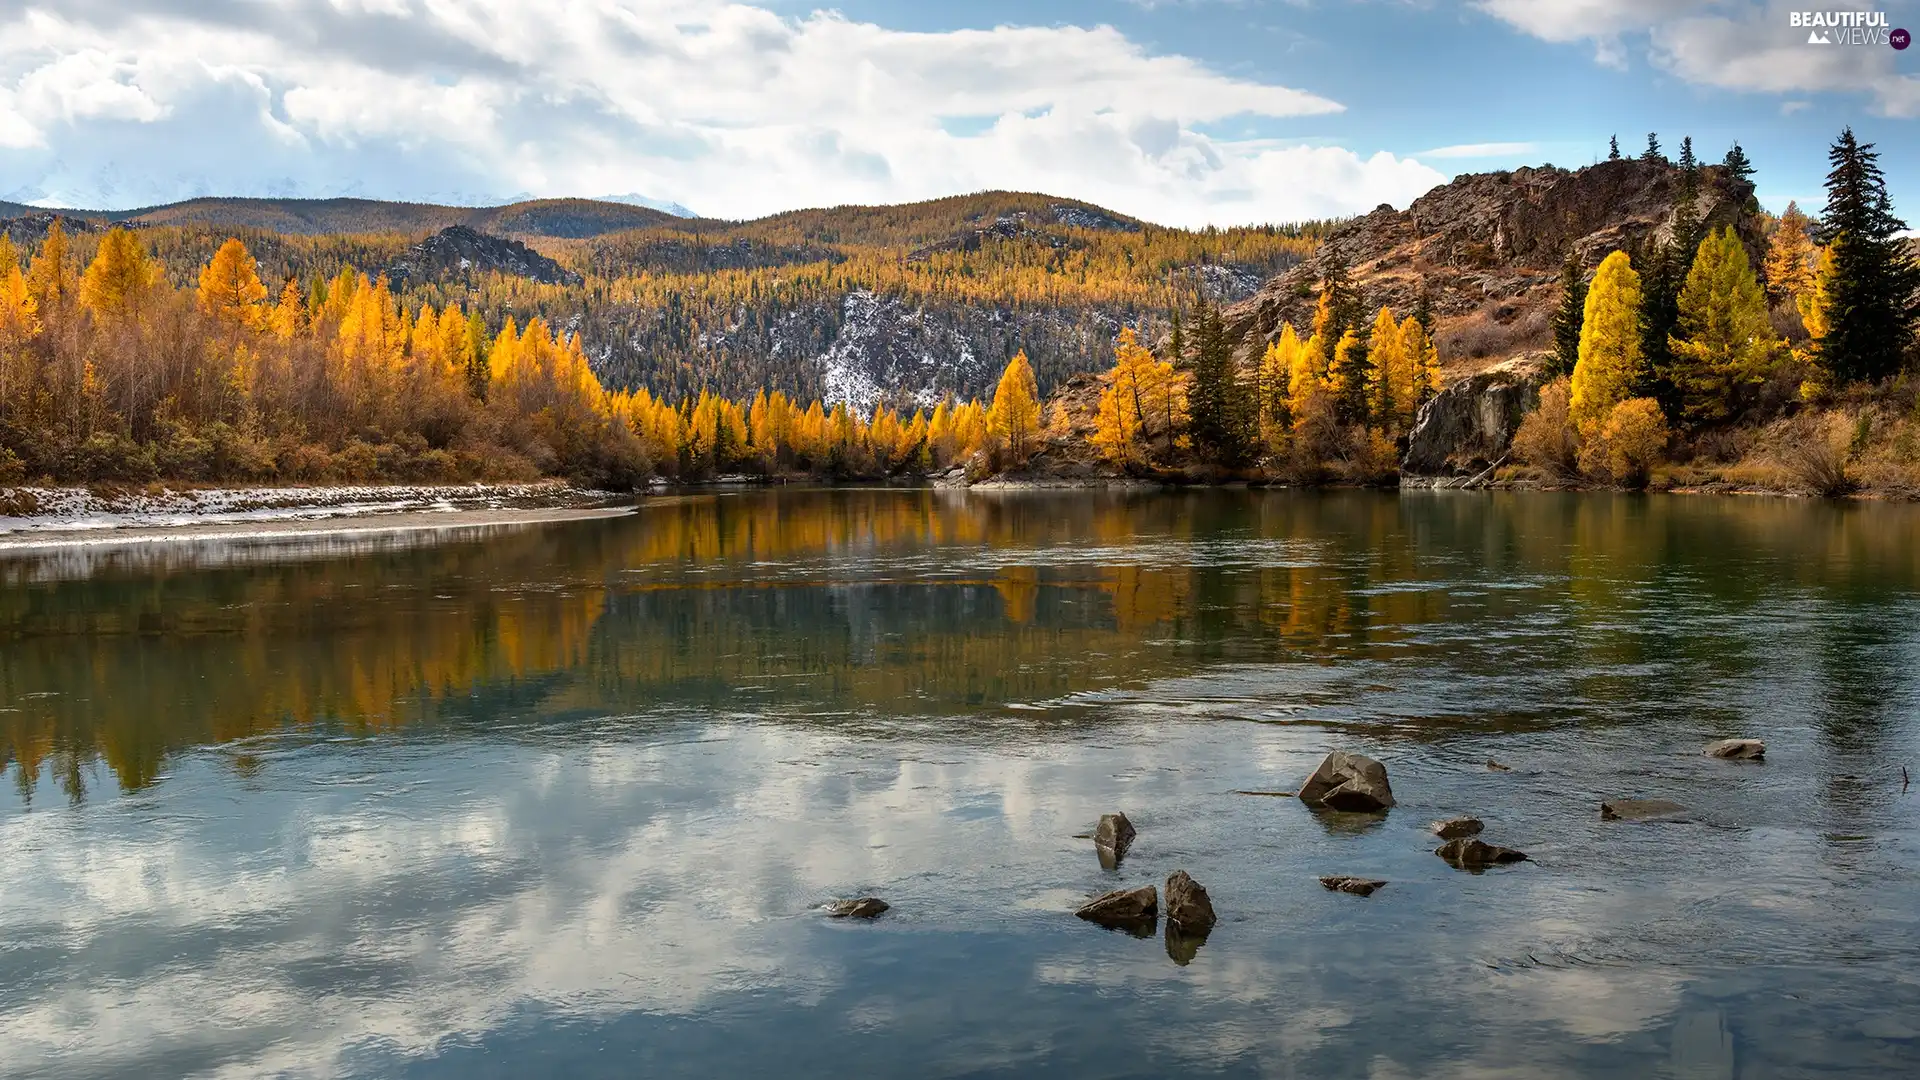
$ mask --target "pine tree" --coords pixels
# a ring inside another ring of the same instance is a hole
[[[1677,165],[1683,170],[1690,172],[1697,170],[1699,163],[1694,151],[1691,136],[1685,136],[1682,143],[1680,156]]]
[[[1764,295],[1751,268],[1744,244],[1730,226],[1703,241],[1678,298],[1678,321],[1670,349],[1674,359],[1672,378],[1680,394],[1683,416],[1695,423],[1720,423],[1739,414],[1747,396],[1769,378],[1780,347],[1770,321]]]
[[[1231,467],[1244,461],[1250,439],[1251,415],[1249,395],[1233,359],[1233,347],[1216,307],[1203,304],[1196,316],[1193,380],[1189,393],[1192,435],[1196,449],[1208,459]]]
[[[1657,133],[1649,132],[1647,136],[1647,147],[1641,156],[1640,160],[1647,163],[1666,164],[1666,159],[1658,141]]]
[[[1555,345],[1555,359],[1549,372],[1550,379],[1570,374],[1578,359],[1581,330],[1584,319],[1587,285],[1583,266],[1577,252],[1570,246],[1560,275],[1561,301],[1552,322]]]
[[[1337,339],[1329,369],[1328,381],[1338,417],[1343,423],[1362,424],[1368,421],[1367,389],[1372,371],[1365,340],[1354,330],[1348,329]]]
[[[1610,137],[1610,146],[1608,158],[1609,161],[1616,161],[1621,159],[1621,155],[1617,137],[1617,135]]]
[[[1423,287],[1417,299],[1413,313],[1411,317],[1420,325],[1424,333],[1430,337],[1433,332],[1433,322],[1432,297],[1430,288],[1426,287],[1423,280]]]
[[[1750,159],[1740,144],[1736,141],[1732,145],[1723,159],[1722,167],[1728,177],[1742,183],[1752,183],[1756,171]]]
[[[1036,381],[1031,365],[1024,351],[1018,351],[1008,363],[997,386],[988,421],[989,432],[1006,448],[1010,466],[1024,465],[1037,449],[1037,442],[1040,431],[1040,406]]]
[[[1643,269],[1639,275],[1640,312],[1639,317],[1641,362],[1634,371],[1633,396],[1656,398],[1668,410],[1678,411],[1677,393],[1669,377],[1672,360],[1669,343],[1678,318],[1678,293],[1686,272],[1676,241],[1663,243],[1649,237],[1649,249],[1643,257]],[[1684,259],[1690,264],[1692,252],[1688,252]]]
[[[1900,371],[1920,317],[1920,267],[1897,234],[1907,226],[1894,215],[1873,144],[1861,144],[1847,127],[1828,154],[1832,168],[1827,178],[1827,204],[1820,228],[1820,238],[1834,249],[1834,274],[1828,287],[1831,327],[1816,347],[1821,362],[1839,383],[1882,380]]]
[[[1603,260],[1590,283],[1584,313],[1579,355],[1571,380],[1570,420],[1584,437],[1591,438],[1618,403],[1632,396],[1634,383],[1642,366],[1640,311],[1642,304],[1640,279],[1625,251],[1614,251]]]

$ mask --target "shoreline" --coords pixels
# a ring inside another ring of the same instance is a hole
[[[213,521],[0,533],[0,557],[79,548],[97,548],[214,540],[270,543],[320,538],[382,534],[475,531],[577,521],[606,519],[634,514],[634,506],[505,508],[396,511],[337,516],[237,521]]]

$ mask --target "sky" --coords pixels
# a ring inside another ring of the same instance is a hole
[[[1722,0],[847,0],[833,7],[782,0],[0,0],[0,201],[119,210],[205,195],[360,197],[480,205],[538,196],[630,196],[682,205],[706,216],[744,218],[805,206],[897,202],[995,188],[1046,191],[1174,226],[1253,224],[1362,213],[1384,202],[1400,207],[1452,175],[1532,164],[1583,165],[1603,157],[1612,134],[1631,155],[1654,130],[1672,155],[1686,134],[1714,162],[1738,139],[1756,163],[1763,204],[1820,206],[1826,147],[1844,125],[1879,145],[1899,212],[1920,222],[1920,48],[1809,43],[1790,2]],[[1920,0],[1879,0],[1888,27],[1920,31]]]

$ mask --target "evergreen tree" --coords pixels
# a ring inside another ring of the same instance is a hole
[[[1570,375],[1578,359],[1579,345],[1584,316],[1587,288],[1583,265],[1576,251],[1569,247],[1561,275],[1561,301],[1552,323],[1555,345],[1555,360],[1548,375],[1552,378]]]
[[[1737,140],[1728,151],[1722,163],[1722,168],[1728,177],[1737,183],[1752,185],[1755,171],[1751,161]],[[1757,197],[1750,190],[1745,206],[1746,212],[1750,214],[1758,213],[1759,207]]]
[[[1431,337],[1433,329],[1433,315],[1431,290],[1424,286],[1416,301],[1415,307],[1411,317],[1418,323],[1425,335]]]
[[[1694,151],[1690,136],[1685,136],[1682,143],[1680,157],[1677,163],[1680,168],[1689,172],[1697,170],[1699,163]]]
[[[1632,396],[1653,397],[1665,408],[1678,409],[1676,394],[1667,376],[1672,363],[1669,341],[1678,319],[1678,293],[1686,271],[1680,265],[1677,241],[1662,243],[1656,238],[1650,238],[1640,260],[1639,293],[1640,363],[1633,372]]]
[[[1228,466],[1244,461],[1251,434],[1250,397],[1234,363],[1233,346],[1216,307],[1203,303],[1196,316],[1193,378],[1189,395],[1192,436],[1197,450],[1206,458]]]
[[[1610,146],[1608,160],[1613,161],[1620,160],[1621,156],[1617,136],[1610,136]]]
[[[1603,260],[1594,275],[1587,294],[1578,359],[1571,380],[1570,419],[1583,436],[1591,439],[1617,404],[1632,396],[1633,383],[1643,364],[1640,327],[1641,281],[1625,251],[1614,251]]]
[[[1680,393],[1683,416],[1695,423],[1719,423],[1738,415],[1747,396],[1769,378],[1780,345],[1769,318],[1765,297],[1751,268],[1746,249],[1730,225],[1703,241],[1678,297],[1678,323],[1669,347],[1673,357],[1672,380]]]
[[[1647,138],[1647,146],[1640,159],[1644,162],[1665,164],[1666,159],[1658,141],[1657,133],[1649,132]]]
[[[1882,380],[1900,371],[1920,316],[1920,267],[1897,234],[1907,226],[1894,215],[1873,145],[1859,143],[1849,127],[1833,145],[1829,157],[1832,168],[1827,178],[1827,207],[1820,226],[1820,239],[1832,246],[1835,266],[1828,290],[1830,328],[1817,344],[1818,359],[1839,383]]]
[[[1178,369],[1184,370],[1186,363],[1186,345],[1183,330],[1183,320],[1180,308],[1176,305],[1170,314],[1170,333],[1168,346],[1169,360]]]

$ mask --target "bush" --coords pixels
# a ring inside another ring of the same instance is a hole
[[[0,485],[11,485],[23,483],[25,476],[25,467],[23,461],[9,448],[0,446]]]
[[[1668,425],[1658,404],[1653,398],[1635,398],[1621,402],[1610,414],[1600,433],[1606,445],[1608,467],[1615,480],[1630,487],[1645,487],[1653,466],[1659,461],[1669,437]]]
[[[1524,418],[1513,439],[1513,452],[1520,461],[1537,467],[1558,478],[1573,476],[1577,469],[1578,444],[1570,423],[1570,382],[1564,375],[1542,388],[1538,407]]]
[[[1803,417],[1793,422],[1777,454],[1780,465],[1796,488],[1805,493],[1825,497],[1838,497],[1852,493],[1859,486],[1848,470],[1848,457],[1855,432],[1853,423],[1842,413],[1816,417]]]

